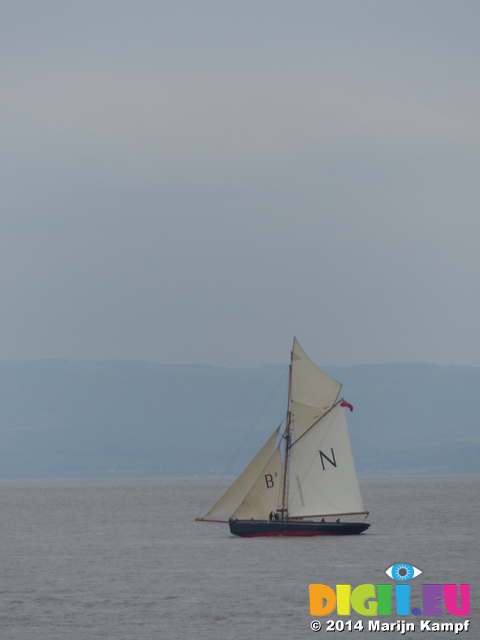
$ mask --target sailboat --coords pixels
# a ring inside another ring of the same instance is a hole
[[[340,521],[343,516],[368,515],[364,508],[354,464],[348,432],[345,410],[354,408],[342,399],[338,400],[342,385],[311,362],[295,337],[290,361],[287,409],[284,431],[277,446],[280,428],[279,426],[247,467],[204,517],[195,519],[200,521],[228,523],[232,534],[243,537],[276,536],[352,535],[361,533],[369,528],[370,524],[363,522]]]

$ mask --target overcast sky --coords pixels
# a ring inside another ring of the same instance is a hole
[[[294,334],[317,364],[334,365],[411,361],[480,366],[480,3],[476,1],[246,1],[24,1],[2,0],[0,12],[0,359],[68,358],[77,359],[127,358],[169,363],[202,362],[241,368],[288,361]]]

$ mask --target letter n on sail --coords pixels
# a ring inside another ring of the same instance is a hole
[[[337,465],[333,448],[331,448],[331,454],[332,458],[329,458],[323,451],[319,450],[320,457],[323,469],[324,471],[325,469],[324,459],[328,461],[332,466],[337,467]]]

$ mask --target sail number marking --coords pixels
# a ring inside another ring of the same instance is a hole
[[[320,458],[322,465],[323,470],[325,470],[325,465],[324,460],[327,460],[332,466],[337,467],[337,465],[333,448],[331,448],[331,454],[332,458],[328,457],[323,451],[319,450]]]
[[[274,482],[274,476],[277,477],[277,473],[276,471],[273,475],[271,474],[265,474],[265,478],[266,484],[267,489],[274,487],[275,483]]]

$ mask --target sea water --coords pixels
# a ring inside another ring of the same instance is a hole
[[[421,591],[420,583],[470,583],[471,589],[470,638],[480,638],[480,575],[479,514],[480,476],[382,477],[360,479],[362,493],[372,527],[364,535],[347,537],[273,538],[239,539],[231,536],[227,526],[194,522],[194,517],[205,513],[229,482],[207,479],[181,479],[0,482],[0,639],[5,640],[93,640],[210,639],[397,638],[427,638],[433,634],[420,631],[420,619],[411,615],[403,620],[416,623],[416,632],[368,632],[368,618],[353,614],[351,622],[364,621],[364,631],[327,632],[326,619],[339,619],[334,614],[321,619],[323,627],[317,634],[310,629],[309,584],[376,584],[392,582],[384,572],[396,562],[407,562],[424,572],[412,582],[412,607],[422,604],[413,600]],[[468,637],[463,633],[433,633],[434,638]],[[457,621],[447,613],[437,621]],[[398,620],[394,604],[389,623]]]

